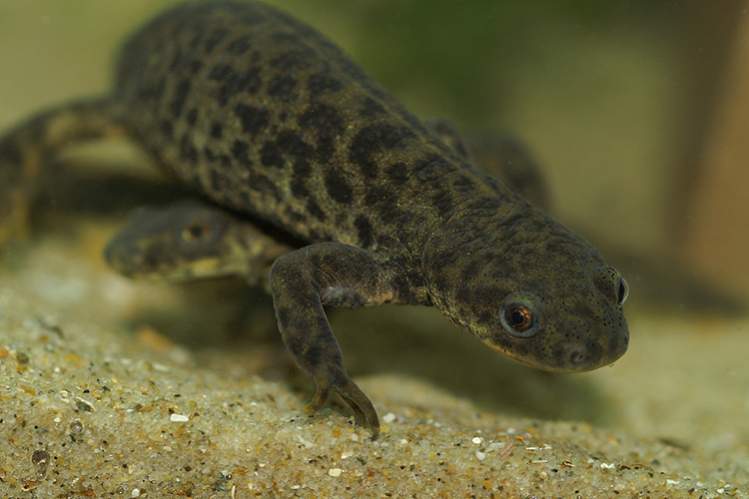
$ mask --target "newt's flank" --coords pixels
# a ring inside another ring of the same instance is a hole
[[[113,89],[106,95],[78,100],[44,111],[0,136],[0,236],[4,241],[26,230],[28,210],[47,160],[68,144],[123,134],[147,152],[164,171],[216,207],[257,228],[250,239],[254,245],[267,242],[233,270],[246,273],[252,265],[266,268],[280,333],[299,366],[313,378],[317,388],[310,407],[317,410],[335,392],[350,407],[358,421],[377,435],[380,423],[372,403],[345,372],[341,354],[323,307],[357,307],[389,303],[435,306],[490,347],[524,364],[547,370],[576,371],[595,369],[615,361],[626,351],[629,337],[622,306],[627,294],[626,282],[596,249],[520,196],[512,187],[485,174],[366,75],[348,56],[320,33],[283,12],[257,1],[189,2],[162,13],[128,38],[119,56]],[[174,229],[198,251],[208,249],[221,232]],[[209,257],[203,271],[214,271]],[[283,234],[281,243],[269,234]]]

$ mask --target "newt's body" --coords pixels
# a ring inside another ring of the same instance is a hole
[[[622,308],[626,287],[620,275],[604,262],[599,252],[498,181],[480,172],[374,83],[334,45],[316,31],[273,8],[254,2],[217,1],[185,4],[160,15],[128,40],[120,57],[113,94],[53,109],[14,129],[0,139],[0,212],[4,211],[7,231],[23,225],[24,209],[33,193],[34,178],[43,160],[69,142],[121,132],[143,147],[174,178],[250,222],[272,226],[303,246],[275,258],[269,277],[279,329],[290,352],[318,386],[312,407],[319,407],[334,391],[353,409],[358,421],[378,431],[377,415],[370,401],[348,377],[323,307],[404,303],[434,306],[492,347],[524,363],[550,370],[589,370],[615,361],[627,348],[628,334]]]

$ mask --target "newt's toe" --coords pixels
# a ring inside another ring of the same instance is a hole
[[[353,381],[348,380],[344,385],[335,388],[336,393],[342,398],[354,413],[355,419],[357,425],[367,427],[372,433],[372,440],[378,439],[380,429],[379,420],[375,408],[369,399]]]
[[[372,434],[372,439],[375,440],[379,435],[380,429],[379,420],[375,408],[368,398],[354,382],[346,377],[343,382],[339,384],[333,385],[326,381],[318,381],[315,394],[312,399],[305,407],[305,412],[310,415],[321,409],[328,401],[332,392],[335,392],[345,404],[352,412],[354,416],[356,425],[368,428]]]

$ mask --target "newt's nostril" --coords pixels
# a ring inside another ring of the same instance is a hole
[[[571,364],[575,365],[579,365],[584,363],[587,357],[584,351],[576,349],[571,352],[569,357]]]

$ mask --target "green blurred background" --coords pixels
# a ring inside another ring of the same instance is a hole
[[[485,130],[514,134],[528,143],[550,182],[557,216],[593,239],[639,254],[654,255],[701,271],[707,279],[740,292],[749,291],[749,269],[742,255],[749,244],[739,236],[719,244],[734,250],[716,259],[709,244],[693,242],[694,207],[707,165],[703,159],[718,108],[724,100],[724,81],[745,11],[744,1],[725,0],[717,4],[701,1],[597,0],[473,1],[421,0],[289,0],[273,2],[316,27],[345,48],[367,71],[422,117],[445,117],[455,122],[462,131]],[[163,0],[100,1],[96,0],[38,0],[26,2],[4,0],[0,2],[0,129],[35,110],[67,98],[106,91],[115,52],[122,37],[149,16],[175,2]],[[742,158],[736,158],[737,182],[741,182]]]

